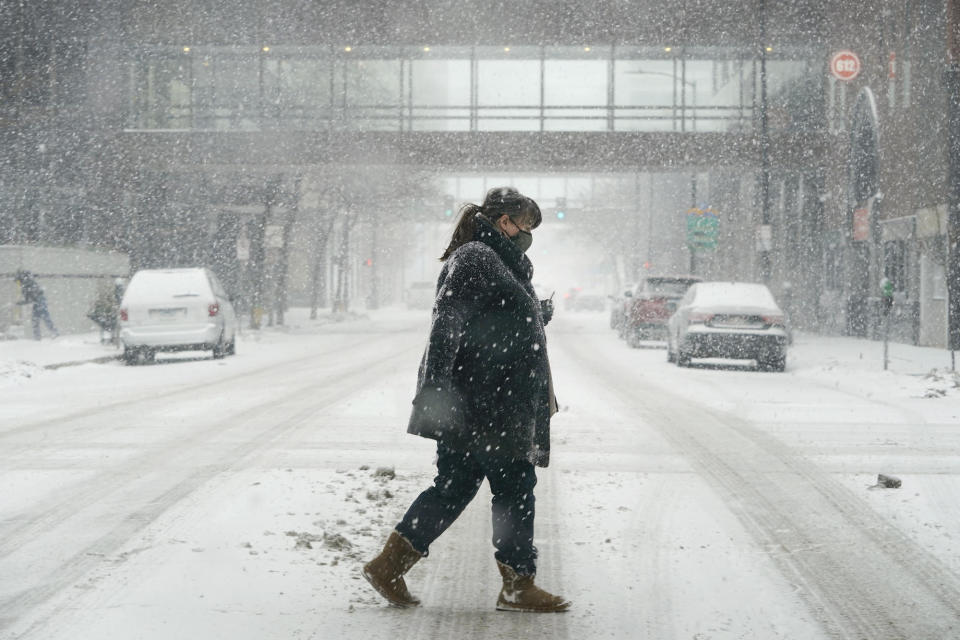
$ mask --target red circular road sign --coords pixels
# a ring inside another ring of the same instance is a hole
[[[843,50],[835,53],[832,57],[830,63],[830,70],[833,76],[840,80],[847,81],[853,80],[859,75],[861,68],[861,62],[858,56],[850,50]]]

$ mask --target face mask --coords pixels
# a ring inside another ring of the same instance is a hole
[[[523,252],[526,252],[532,244],[533,238],[530,232],[519,230],[519,232],[514,236],[509,239]]]

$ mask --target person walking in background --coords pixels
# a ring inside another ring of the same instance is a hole
[[[91,320],[100,327],[100,343],[108,342],[115,345],[119,345],[119,312],[125,287],[122,278],[116,278],[112,286],[100,285],[95,299],[87,316]]]
[[[534,584],[537,555],[534,538],[536,466],[547,467],[550,449],[549,419],[556,412],[544,328],[554,312],[551,300],[539,301],[531,283],[533,267],[525,253],[542,218],[538,204],[511,187],[490,189],[481,205],[465,204],[451,240],[441,258],[444,262],[438,281],[429,340],[421,365],[408,433],[437,440],[437,474],[432,485],[417,497],[390,535],[381,553],[362,568],[363,575],[393,606],[410,607],[420,603],[407,589],[403,575],[429,551],[430,544],[456,520],[487,478],[492,494],[493,546],[503,585],[495,607],[502,611],[565,612],[572,604],[565,598],[548,593]]]
[[[120,345],[120,310],[122,301],[126,288],[126,283],[123,278],[118,277],[114,279],[113,295],[114,293],[114,322],[113,329],[111,333],[111,343],[115,345]]]
[[[45,324],[55,339],[60,334],[55,327],[50,316],[44,291],[38,283],[32,273],[26,270],[18,270],[15,275],[15,280],[21,289],[22,300],[16,304],[21,305],[32,304],[32,326],[34,339],[41,340],[41,321]]]

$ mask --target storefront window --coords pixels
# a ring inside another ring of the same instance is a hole
[[[906,291],[906,243],[901,240],[897,240],[884,243],[883,247],[884,257],[884,276],[893,283],[894,290],[899,292]]]

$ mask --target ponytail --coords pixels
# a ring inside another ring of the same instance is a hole
[[[454,230],[450,243],[439,259],[445,262],[454,251],[464,244],[473,240],[476,228],[476,215],[482,214],[483,210],[481,206],[467,202],[460,210],[460,217]]]
[[[476,230],[476,217],[480,215],[493,223],[505,214],[513,220],[528,224],[531,228],[535,228],[541,223],[542,217],[540,209],[535,201],[523,195],[513,187],[495,187],[487,192],[482,205],[467,203],[460,210],[460,216],[449,244],[439,260],[445,261],[461,246],[473,240]]]

